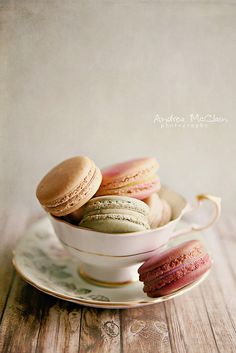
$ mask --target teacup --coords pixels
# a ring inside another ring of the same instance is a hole
[[[193,207],[186,201],[184,197],[166,186],[162,186],[160,196],[170,204],[172,208],[172,220],[165,225],[157,228],[140,232],[115,234],[104,233],[73,225],[62,219],[51,216],[49,216],[56,234],[63,245],[70,253],[78,259],[80,274],[87,280],[103,286],[110,286],[123,285],[138,280],[138,274],[137,270],[141,263],[161,251],[166,247],[170,239],[193,231],[201,231],[211,226],[218,218],[220,214],[220,198],[214,196],[202,194],[195,196],[198,202],[197,206]],[[185,228],[175,230],[177,225],[182,217],[188,212],[199,207],[200,203],[206,200],[210,201],[214,206],[214,211],[213,215],[204,226],[200,225],[190,224]]]

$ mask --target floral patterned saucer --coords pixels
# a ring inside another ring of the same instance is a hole
[[[13,263],[17,271],[23,279],[38,289],[55,297],[77,303],[83,305],[102,308],[127,308],[148,305],[168,300],[184,293],[195,287],[203,281],[207,276],[209,271],[197,281],[170,295],[156,298],[148,298],[142,289],[143,286],[141,282],[136,282],[120,287],[112,288],[102,287],[88,282],[79,275],[78,267],[78,262],[66,253],[55,234],[51,225],[47,218],[43,218],[34,224],[19,241],[14,251]]]

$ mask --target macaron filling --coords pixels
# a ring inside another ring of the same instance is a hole
[[[141,183],[124,186],[120,186],[119,188],[105,189],[98,190],[97,195],[107,195],[111,194],[116,195],[125,195],[129,196],[136,197],[135,194],[137,194],[141,192],[148,191],[150,194],[150,190],[152,190],[152,192],[158,191],[161,187],[159,178],[155,175],[155,179]]]
[[[109,199],[102,199],[104,200],[92,201],[91,199],[90,204],[89,203],[86,207],[85,213],[87,214],[91,214],[95,212],[98,213],[106,212],[108,209],[113,210],[117,210],[121,211],[122,209],[127,210],[138,212],[146,216],[149,214],[149,209],[144,203],[141,208],[134,200],[132,202],[127,200],[121,200],[123,199],[118,200],[114,199],[113,200]]]
[[[106,170],[104,173],[104,177],[103,175],[104,181],[102,182],[102,186],[108,189],[110,188],[112,189],[119,188],[121,183],[123,187],[124,186],[130,186],[135,184],[140,181],[140,179],[143,181],[147,181],[152,179],[156,177],[156,173],[158,169],[158,165],[156,162],[152,167],[141,170],[140,171],[135,173],[136,174],[122,176],[120,177],[116,177],[116,180],[108,181],[109,177],[109,172],[107,176],[106,174]]]

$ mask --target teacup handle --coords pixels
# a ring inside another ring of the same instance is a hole
[[[198,209],[201,205],[203,201],[209,201],[213,204],[214,208],[213,213],[206,225],[193,224],[190,224],[190,226],[185,228],[180,229],[173,233],[171,237],[175,237],[177,236],[186,234],[190,232],[197,231],[202,231],[208,228],[214,224],[216,222],[220,215],[221,211],[221,198],[215,196],[204,194],[200,194],[196,196],[197,202],[198,202],[196,207],[192,207],[190,206],[188,211],[187,212],[195,210],[193,209]]]

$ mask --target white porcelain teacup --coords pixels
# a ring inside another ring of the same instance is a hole
[[[122,285],[138,279],[138,275],[137,270],[141,263],[160,251],[166,246],[170,238],[178,236],[193,231],[200,231],[209,227],[216,221],[220,214],[220,198],[209,195],[196,195],[198,203],[196,207],[191,206],[182,195],[163,185],[159,195],[168,201],[172,208],[172,220],[167,224],[158,228],[140,232],[116,234],[112,234],[99,232],[89,229],[75,226],[61,219],[49,216],[55,232],[63,245],[72,255],[77,257],[81,275],[88,280],[104,286]],[[199,207],[200,203],[205,200],[210,200],[215,207],[213,216],[205,226],[190,224],[186,228],[175,231],[176,226],[185,213]]]

